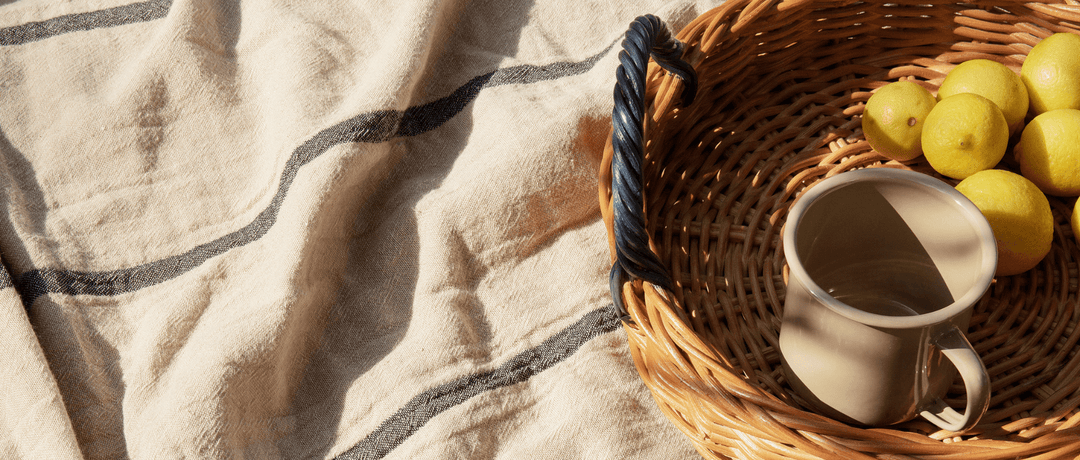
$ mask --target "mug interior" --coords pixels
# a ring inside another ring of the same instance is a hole
[[[819,183],[797,202],[789,215],[789,228],[785,229],[785,247],[792,276],[801,276],[810,291],[842,314],[864,322],[889,323],[919,321],[910,316],[933,322],[937,316],[946,318],[977,300],[988,286],[996,265],[996,246],[986,220],[974,205],[948,184],[917,172],[882,169],[847,172]]]

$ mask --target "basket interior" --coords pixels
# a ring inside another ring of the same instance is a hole
[[[650,72],[647,100],[651,101],[651,119],[646,122],[645,217],[656,250],[675,280],[676,314],[742,378],[781,400],[805,408],[784,381],[777,344],[787,275],[779,236],[790,204],[808,187],[826,177],[856,168],[887,167],[914,169],[954,184],[958,182],[936,174],[921,157],[905,164],[887,160],[874,152],[861,136],[861,112],[872,91],[892,81],[911,79],[935,92],[949,69],[971,58],[994,59],[1018,71],[1026,54],[1039,39],[1055,32],[1077,30],[1080,12],[1066,8],[1048,10],[1040,5],[985,1],[976,5],[845,2],[816,7],[783,4],[750,12],[735,4],[699,18],[678,35],[688,46],[700,83],[697,101],[685,110],[674,107],[681,85],[654,66]],[[1069,224],[1075,198],[1049,197],[1056,223],[1052,252],[1034,269],[1021,275],[997,278],[974,310],[968,337],[988,368],[992,383],[991,406],[972,436],[1014,438],[1080,425],[1080,370],[1077,285],[1080,250]],[[917,419],[898,428],[941,437],[948,435]],[[946,399],[955,407],[963,407],[963,384],[957,380]],[[1001,166],[1019,171],[1008,153]]]

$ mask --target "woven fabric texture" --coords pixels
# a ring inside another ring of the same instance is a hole
[[[650,12],[679,28],[719,2],[670,0],[624,2],[441,0],[345,2],[170,0],[0,0],[0,331],[0,459],[40,458],[643,459],[700,458],[691,444],[664,417],[634,369],[629,347],[607,289],[608,243],[596,196],[597,171],[610,122],[618,43],[633,18]]]

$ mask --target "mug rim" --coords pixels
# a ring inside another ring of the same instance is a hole
[[[788,213],[783,232],[783,245],[786,261],[790,271],[789,279],[797,277],[810,294],[833,311],[854,321],[867,325],[885,328],[913,328],[924,327],[945,322],[957,316],[977,302],[987,290],[994,277],[998,260],[997,243],[989,224],[982,212],[965,196],[948,183],[928,175],[914,171],[887,167],[880,167],[846,171],[823,180],[814,185],[794,202]],[[971,287],[962,296],[946,306],[927,313],[910,316],[886,316],[863,311],[839,301],[830,295],[813,280],[799,258],[787,256],[795,253],[799,223],[810,205],[829,192],[848,185],[865,181],[912,182],[928,187],[954,202],[973,227],[986,257],[983,257],[979,272]]]

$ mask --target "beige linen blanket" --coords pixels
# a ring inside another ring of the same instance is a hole
[[[634,17],[653,12],[677,29],[718,2],[682,0],[364,0],[342,1],[282,0],[0,0],[0,438],[0,459],[338,458],[349,459],[700,459],[684,436],[663,417],[636,374],[607,290],[608,246],[596,199],[598,157],[608,132],[619,41]]]

